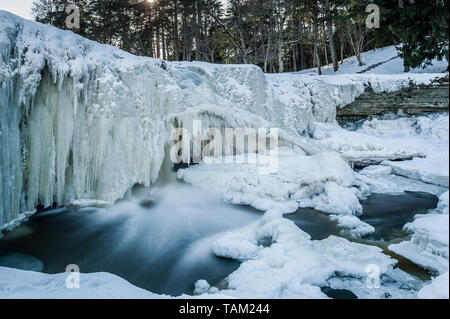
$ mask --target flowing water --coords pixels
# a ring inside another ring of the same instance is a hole
[[[374,194],[367,199],[362,201],[363,213],[359,218],[363,221],[371,225],[375,228],[375,232],[359,239],[352,238],[341,234],[341,229],[335,221],[331,221],[325,213],[311,209],[306,209],[302,208],[291,214],[285,215],[285,217],[295,222],[297,226],[309,234],[313,240],[318,240],[326,238],[331,235],[342,236],[351,241],[374,246],[380,247],[384,253],[398,260],[397,267],[422,280],[430,280],[430,275],[428,271],[418,266],[407,259],[392,252],[388,248],[389,244],[397,243],[409,239],[410,234],[402,230],[405,224],[412,221],[415,215],[427,213],[431,209],[436,208],[438,201],[438,197],[426,193],[410,192],[405,192],[405,194],[399,195],[394,195]]]
[[[75,210],[61,208],[41,212],[0,240],[0,264],[26,269],[36,270],[40,263],[32,256],[43,262],[43,271],[47,273],[62,273],[68,264],[77,264],[82,272],[109,272],[124,278],[133,284],[156,293],[175,295],[193,294],[194,284],[198,279],[205,279],[213,285],[223,287],[225,277],[238,268],[240,262],[216,257],[211,250],[211,243],[224,232],[245,226],[259,219],[262,213],[248,207],[227,205],[221,202],[220,198],[186,184],[174,183],[159,189],[157,199],[139,200],[132,196],[107,209],[86,208]],[[403,195],[374,195],[362,202],[364,212],[360,218],[375,227],[376,232],[362,239],[347,238],[353,241],[376,246],[399,261],[398,267],[423,280],[429,280],[428,272],[409,261],[390,252],[386,247],[391,243],[409,239],[407,234],[402,231],[403,226],[417,215],[437,206],[437,197],[421,193],[407,193]],[[296,213],[285,215],[315,240],[324,239],[331,235],[341,236],[341,228],[324,213],[311,209],[299,209]],[[322,291],[333,298],[355,298],[354,294],[349,291],[324,287]],[[133,193],[139,193],[140,188],[134,188]]]
[[[218,283],[239,266],[239,262],[216,257],[211,250],[211,245],[215,238],[223,232],[242,227],[258,219],[262,214],[247,208],[223,204],[219,198],[188,185],[177,184],[161,188],[157,201],[148,207],[143,207],[138,200],[123,201],[109,209],[52,210],[36,214],[26,223],[0,240],[0,256],[15,253],[27,254],[44,261],[44,273],[60,273],[65,271],[67,264],[77,264],[82,272],[109,272],[124,278],[133,284],[156,293],[175,295],[192,294],[195,281],[206,278],[212,285]]]

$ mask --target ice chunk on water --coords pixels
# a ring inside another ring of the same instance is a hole
[[[449,266],[449,226],[448,203],[448,191],[441,195],[437,209],[432,213],[424,215],[416,215],[414,221],[405,225],[404,229],[414,234],[411,239],[412,240],[390,245],[389,249],[409,259],[417,264],[440,274],[448,272]]]

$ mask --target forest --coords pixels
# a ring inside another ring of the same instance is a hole
[[[364,64],[360,53],[376,48],[392,45],[399,45],[399,54],[404,58],[405,70],[429,64],[434,59],[448,59],[448,0],[377,0],[371,1],[361,0],[126,0],[36,0],[32,10],[36,21],[67,29],[68,4],[73,4],[79,8],[80,20],[79,27],[72,30],[78,34],[101,43],[113,45],[136,55],[148,56],[171,61],[203,61],[222,64],[252,64],[260,66],[266,73],[276,73],[297,71],[316,67],[321,74],[320,66],[332,64],[335,72],[346,57],[356,56],[360,65]],[[368,28],[367,19],[373,22]]]

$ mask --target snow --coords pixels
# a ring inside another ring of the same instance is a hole
[[[438,205],[434,212],[437,213],[445,214],[449,214],[449,191],[447,191],[440,196]]]
[[[343,228],[340,233],[344,235],[348,235],[355,238],[359,238],[361,237],[375,232],[375,228],[372,226],[362,221],[355,216],[347,215],[331,215],[329,219],[337,221],[338,225]]]
[[[38,298],[51,299],[56,299],[89,298],[94,299],[123,298],[127,299],[138,298],[160,298],[162,297],[134,286],[122,279],[114,275],[106,273],[84,274],[80,274],[80,288],[76,288],[70,289],[66,287],[66,280],[69,274],[65,273],[53,275],[29,271],[25,271],[11,268],[0,267],[0,295],[6,299],[34,299]]]
[[[333,148],[350,161],[362,163],[380,163],[386,160],[410,159],[414,157],[427,157],[427,160],[415,159],[412,165],[428,166],[428,168],[432,168],[436,161],[443,161],[433,174],[442,179],[448,176],[448,159],[444,159],[448,151],[448,145],[449,120],[448,113],[406,117],[388,116],[382,118],[375,118],[366,120],[355,129],[344,129],[336,123],[314,123],[315,126],[313,136],[320,144]],[[386,165],[397,168],[410,162],[405,161],[393,163],[388,161]],[[417,173],[417,179],[422,177]],[[445,182],[437,180],[438,184]],[[444,154],[441,150],[447,150]],[[431,181],[427,178],[426,182]]]
[[[217,293],[220,291],[215,287],[211,287],[207,281],[205,280],[199,280],[195,283],[195,287],[194,294],[197,295],[212,294]]]
[[[407,258],[417,264],[423,267],[439,274],[448,272],[449,266],[449,224],[448,205],[449,191],[442,194],[437,208],[431,213],[424,215],[416,215],[414,221],[405,225],[403,230],[413,233],[411,240],[391,245],[387,248],[392,251]]]
[[[2,231],[10,231],[22,223],[26,222],[30,217],[36,213],[36,210],[35,210],[27,212],[21,213],[20,213],[16,218],[9,222],[1,226],[0,227],[0,238],[3,238]]]
[[[225,157],[222,163],[210,163],[204,162],[186,169],[178,170],[178,178],[184,181],[204,189],[220,194],[225,201],[234,204],[250,205],[260,210],[264,211],[274,208],[280,209],[285,213],[293,212],[299,207],[313,207],[328,213],[341,214],[361,214],[362,208],[352,187],[356,176],[344,160],[332,152],[322,152],[315,155],[308,156],[285,147],[281,147],[277,151],[278,156],[277,171],[273,174],[259,174],[259,165],[249,163],[239,164]],[[256,154],[248,154],[249,157],[258,155]]]
[[[449,299],[449,272],[446,273],[433,279],[431,283],[420,290],[417,296],[422,299]]]
[[[72,33],[18,18],[1,10],[0,44],[2,48],[0,62],[0,132],[0,161],[3,169],[0,178],[0,226],[16,219],[21,212],[30,211],[40,204],[46,207],[54,204],[64,205],[80,199],[88,199],[113,202],[121,198],[134,183],[148,186],[156,181],[165,155],[164,148],[169,143],[171,130],[175,127],[192,128],[192,120],[201,120],[203,127],[234,128],[279,128],[280,145],[293,146],[311,155],[324,150],[309,139],[299,136],[310,134],[314,122],[334,122],[336,108],[351,102],[369,86],[376,92],[397,90],[409,86],[411,81],[426,84],[444,74],[346,75],[323,77],[299,74],[265,75],[257,66],[243,65],[216,65],[199,62],[165,62],[159,59],[133,56],[116,48],[89,41]]]
[[[273,210],[265,213],[262,219],[256,223],[239,231],[226,234],[213,244],[214,253],[219,256],[238,259],[243,261],[240,267],[226,279],[229,284],[227,289],[221,291],[221,293],[242,298],[328,298],[319,288],[328,286],[331,280],[342,282],[350,278],[366,288],[365,282],[367,277],[366,267],[370,265],[376,265],[384,281],[392,283],[397,289],[392,289],[382,286],[376,290],[374,298],[379,298],[388,291],[392,293],[394,298],[409,296],[413,298],[417,291],[411,287],[407,293],[399,289],[398,271],[392,268],[396,261],[381,252],[380,248],[350,242],[343,238],[331,236],[326,239],[318,241],[310,241],[310,236],[297,227],[293,222],[281,217],[279,211]],[[273,242],[268,248],[259,243],[269,238]],[[401,271],[402,281],[406,278],[411,281],[416,281],[410,276]]]
[[[381,48],[362,53],[362,60],[364,64],[363,66],[359,66],[358,62],[355,56],[345,59],[343,64],[340,65],[338,72],[334,72],[332,64],[322,67],[322,72],[324,75],[341,74],[353,74],[367,70],[365,74],[401,74],[404,72],[403,59],[399,57],[399,53],[396,48],[396,46],[389,46],[387,47]],[[424,68],[416,68],[411,70],[410,73],[440,73],[446,71],[448,64],[445,59],[441,61],[435,60],[432,61],[432,65]],[[298,72],[302,74],[317,73],[317,69],[309,69]],[[369,70],[368,69],[374,67]]]
[[[2,267],[0,267],[0,295],[6,299],[34,299],[38,298],[51,299],[83,299],[87,298],[94,299],[129,299],[140,298],[144,299],[155,298],[168,298],[168,296],[163,296],[152,293],[134,286],[117,276],[107,273],[79,274],[80,282],[80,287],[71,289],[66,287],[66,280],[70,274],[66,273],[52,275],[48,274]]]
[[[361,298],[415,298],[422,283],[393,266],[397,262],[377,247],[359,244],[334,236],[315,242],[293,223],[281,216],[303,207],[310,207],[326,212],[344,228],[344,233],[357,237],[373,232],[374,228],[358,219],[363,210],[359,201],[372,193],[395,193],[420,190],[441,196],[438,208],[428,215],[417,217],[404,228],[413,233],[411,240],[388,246],[391,250],[428,269],[448,275],[448,190],[448,113],[409,117],[390,116],[365,120],[354,128],[344,129],[335,122],[336,109],[352,102],[369,87],[376,93],[397,91],[415,84],[430,84],[437,78],[445,76],[443,64],[437,61],[432,67],[405,74],[398,69],[402,64],[392,47],[366,53],[362,58],[369,63],[362,68],[355,65],[354,58],[347,60],[336,75],[317,76],[310,71],[266,75],[255,65],[216,65],[199,62],[167,62],[157,59],[133,56],[120,50],[84,39],[72,33],[21,19],[4,11],[0,11],[0,194],[0,230],[10,230],[29,217],[37,205],[71,205],[75,206],[108,205],[122,198],[135,183],[149,186],[157,181],[173,128],[193,129],[193,120],[202,120],[202,128],[279,128],[279,147],[270,150],[275,156],[248,151],[246,159],[257,159],[256,164],[235,162],[235,156],[224,157],[224,162],[205,157],[200,164],[177,171],[179,179],[217,194],[226,202],[252,206],[265,212],[261,219],[245,228],[224,234],[215,240],[212,249],[217,256],[242,260],[240,268],[228,276],[228,288],[218,291],[203,279],[196,282],[196,294],[213,298],[327,298],[320,288],[350,289]],[[6,298],[164,298],[136,287],[116,276],[104,273],[81,274],[81,289],[66,289],[67,274],[51,275],[0,267],[0,294]],[[381,275],[381,287],[371,291],[365,283],[367,267],[375,264]],[[277,169],[269,174],[260,174],[266,163],[274,164]],[[357,173],[352,170],[349,163],[371,165]],[[418,296],[430,296],[436,289],[424,287]],[[442,279],[433,279],[432,287],[442,286]],[[371,66],[375,67],[362,74],[354,74]]]
[[[404,176],[422,181],[428,183],[448,187],[449,185],[449,165],[448,154],[442,153],[441,154],[424,158],[415,158],[410,161],[402,162],[386,162],[393,170],[396,175]]]
[[[67,205],[70,207],[78,208],[93,207],[109,207],[113,205],[113,203],[105,201],[92,199],[80,199],[72,201]]]
[[[135,286],[123,279],[110,273],[91,273],[87,274],[83,273],[79,273],[79,288],[67,288],[66,284],[68,277],[74,273],[46,274],[38,272],[15,269],[0,266],[0,296],[4,299],[170,299],[174,298],[183,299],[195,298],[202,299],[229,299],[233,297],[222,294],[209,294],[203,293],[197,296],[193,296],[183,295],[176,297],[155,294]],[[215,291],[212,287],[211,291]]]
[[[367,174],[367,170],[365,169],[360,171],[357,177],[363,184],[367,186],[369,190],[366,190],[365,194],[379,194],[400,195],[406,192],[423,192],[439,196],[448,189],[440,186],[426,183],[416,180],[392,174],[383,174],[377,175]],[[382,169],[387,168],[392,171],[389,166],[376,165],[375,167]],[[366,168],[373,167],[374,166],[370,166]]]

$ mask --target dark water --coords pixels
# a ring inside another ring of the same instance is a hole
[[[436,196],[427,193],[407,192],[405,194],[399,195],[384,195],[374,194],[367,199],[361,202],[363,209],[363,213],[359,218],[375,228],[375,232],[364,237],[364,240],[389,242],[404,238],[409,235],[401,230],[405,224],[412,221],[415,215],[426,212],[437,207],[438,199]],[[285,215],[286,218],[291,220],[301,229],[309,234],[313,240],[320,240],[326,238],[331,235],[339,235],[341,230],[335,221],[330,220],[327,214],[313,209],[301,208],[294,213]]]
[[[68,264],[77,264],[82,272],[88,273],[101,271],[115,274],[138,286],[156,293],[175,295],[192,294],[195,281],[205,278],[210,284],[221,287],[224,278],[238,268],[240,262],[216,257],[211,251],[211,243],[224,232],[242,227],[257,220],[262,214],[250,208],[225,205],[218,198],[187,185],[176,185],[163,188],[157,201],[143,207],[136,201],[124,201],[109,209],[89,209],[69,210],[59,209],[38,213],[27,222],[0,240],[0,259],[9,254],[25,254],[35,257],[44,262],[44,273],[62,273]],[[407,193],[403,195],[374,195],[362,202],[364,211],[361,220],[375,227],[376,232],[361,239],[347,238],[352,241],[380,247],[387,254],[398,260],[398,267],[423,280],[430,279],[428,272],[409,261],[390,252],[386,247],[391,243],[406,240],[408,235],[402,231],[402,227],[412,220],[415,215],[436,207],[438,201],[435,196],[422,193]],[[312,209],[299,209],[296,213],[284,215],[317,241],[332,235],[340,236],[340,228],[323,213]],[[352,298],[357,297],[350,291],[323,287],[322,291],[332,298]]]
[[[312,240],[319,240],[324,239],[332,235],[338,234],[341,229],[337,226],[337,222],[330,220],[327,214],[313,209],[305,208],[299,208],[295,213],[289,214],[284,215],[284,217],[292,221],[301,229],[310,235]]]
[[[0,256],[12,253],[20,253],[34,256],[44,262],[44,273],[63,273],[69,264],[78,264],[82,273],[107,272],[120,276],[135,285],[156,293],[176,295],[193,293],[194,283],[200,279],[206,279],[212,285],[219,284],[228,275],[238,268],[239,262],[216,257],[211,250],[211,245],[215,238],[225,231],[242,227],[258,219],[262,214],[248,209],[223,204],[218,198],[189,186],[179,185],[165,188],[161,193],[158,201],[149,208],[143,207],[137,202],[123,202],[110,209],[104,210],[91,209],[69,210],[55,210],[37,214],[27,223],[21,226],[0,240]]]
[[[363,215],[359,217],[363,221],[371,225],[377,230],[373,233],[364,238],[371,240],[376,240],[391,241],[406,236],[402,229],[405,224],[412,221],[415,215],[422,213],[427,213],[429,210],[437,207],[438,199],[436,196],[426,193],[408,192],[403,195],[383,195],[375,194],[371,196],[366,200],[361,203],[363,207]]]
[[[352,292],[348,290],[344,289],[335,289],[328,287],[323,287],[322,286],[321,291],[329,297],[333,299],[358,299],[358,297]]]

